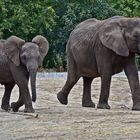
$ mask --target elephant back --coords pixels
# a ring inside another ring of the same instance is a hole
[[[97,34],[96,33],[98,28],[102,25],[102,21],[98,20],[94,18],[93,18],[86,20],[77,25],[75,29],[71,32],[69,39],[69,40],[67,46],[67,47],[71,46],[69,47],[74,47],[74,48],[76,47],[78,49],[82,49],[83,47],[87,47],[92,44],[93,47],[94,45],[94,44],[96,37]],[[70,45],[68,45],[68,44],[72,44]]]
[[[91,19],[88,19],[78,24],[75,29],[82,27],[83,27],[86,26],[84,27],[94,26],[95,24],[100,22],[101,21],[94,18],[89,18]]]

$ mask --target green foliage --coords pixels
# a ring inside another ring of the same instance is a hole
[[[110,6],[105,0],[95,0],[97,1],[92,0],[82,1],[81,3],[81,0],[77,1],[73,0],[64,0],[62,1],[55,1],[55,5],[53,2],[52,5],[53,8],[56,12],[56,14],[58,17],[56,21],[57,24],[53,27],[52,32],[47,32],[46,36],[48,36],[50,41],[51,50],[50,50],[48,55],[45,59],[43,65],[44,63],[44,67],[49,67],[51,68],[56,66],[57,59],[57,55],[58,53],[61,58],[63,63],[60,64],[65,68],[66,68],[66,57],[65,50],[67,41],[71,31],[72,31],[77,24],[84,20],[89,18],[93,18],[104,19],[114,15],[122,15],[122,12],[118,11],[111,7]],[[48,61],[49,58],[49,63],[47,63]]]
[[[58,70],[62,69],[66,69],[66,55],[65,50],[67,41],[71,32],[77,24],[86,19],[91,18],[104,19],[115,15],[134,16],[140,16],[140,0],[40,0],[29,0],[31,1],[23,0],[0,0],[0,22],[1,20],[0,29],[0,38],[6,38],[14,34],[26,40],[27,41],[31,41],[32,38],[38,34],[44,35],[48,39],[50,46],[49,54],[45,58],[43,64],[43,68],[57,68]],[[136,58],[139,60],[139,57]]]
[[[54,9],[46,2],[48,1],[29,0],[31,1],[21,0],[1,0],[0,3],[0,17],[1,21],[0,28],[0,37],[6,38],[14,34],[27,40],[31,40],[35,35],[39,34],[43,34],[45,30],[51,30],[52,27],[55,23],[56,25],[55,21],[56,15]]]
[[[108,1],[111,5],[111,6],[117,10],[122,11],[124,16],[129,16],[134,17],[135,16],[139,17],[140,15],[140,0],[108,0]]]

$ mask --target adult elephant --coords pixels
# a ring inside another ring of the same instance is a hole
[[[59,101],[63,104],[68,104],[68,95],[73,86],[74,86],[80,77],[83,77],[83,89],[82,106],[87,107],[95,107],[95,105],[91,99],[91,84],[93,79],[100,76],[101,78],[101,89],[99,102],[96,108],[106,109],[110,109],[108,102],[111,79],[111,76],[124,70],[127,76],[130,86],[132,94],[133,105],[132,110],[140,110],[140,89],[137,68],[135,62],[135,53],[140,53],[140,18],[128,18],[119,16],[115,16],[105,20],[89,19],[81,23],[74,29],[70,35],[67,45],[68,67],[68,75],[67,80],[64,86],[57,96]]]
[[[15,36],[10,37],[6,40],[2,40],[0,43],[0,83],[5,86],[5,91],[2,99],[2,103],[1,108],[5,110],[9,110],[10,106],[9,103],[11,92],[16,83],[17,84],[19,88],[19,97],[18,101],[11,104],[11,108],[16,112],[21,106],[25,104],[25,107],[24,112],[34,112],[34,110],[32,106],[32,101],[36,101],[36,76],[38,67],[40,67],[44,58],[48,51],[49,47],[48,41],[43,36],[39,35],[35,37],[34,37],[32,41],[33,42],[26,42],[23,40]],[[31,99],[28,87],[29,76],[30,77],[32,93],[32,100]]]

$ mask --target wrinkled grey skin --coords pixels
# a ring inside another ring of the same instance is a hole
[[[98,103],[97,108],[106,109],[110,109],[108,102],[110,87],[111,79],[112,75],[120,72],[124,70],[127,76],[131,90],[132,94],[133,105],[132,110],[140,110],[140,89],[137,68],[135,62],[135,53],[140,53],[140,18],[129,18],[117,16],[105,20],[89,19],[79,24],[72,32],[69,38],[67,45],[68,69],[68,75],[67,80],[64,86],[57,96],[58,100],[63,104],[68,104],[68,95],[73,86],[74,86],[80,77],[83,77],[83,89],[82,106],[87,107],[95,107],[95,105],[91,99],[91,84],[93,79],[100,76],[101,78],[101,87],[100,98]]]
[[[2,99],[2,103],[1,108],[7,111],[8,110],[10,109],[9,101],[10,99],[11,92],[16,83],[17,84],[19,88],[19,98],[17,102],[15,102],[11,103],[11,107],[16,113],[21,106],[25,104],[25,107],[24,112],[34,112],[34,110],[32,106],[32,101],[36,101],[36,75],[38,67],[40,67],[43,60],[48,51],[49,47],[48,41],[42,36],[39,35],[34,38],[33,38],[32,42],[26,42],[25,44],[25,41],[15,36],[13,36],[9,37],[6,41],[2,40],[0,43],[0,83],[5,86],[5,90],[4,95]],[[32,100],[31,99],[28,87],[29,76],[30,77],[31,83],[32,96]]]

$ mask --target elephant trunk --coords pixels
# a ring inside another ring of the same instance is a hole
[[[37,71],[35,71],[31,70],[30,73],[30,81],[31,85],[32,97],[32,101],[35,102],[36,100],[36,77]]]

